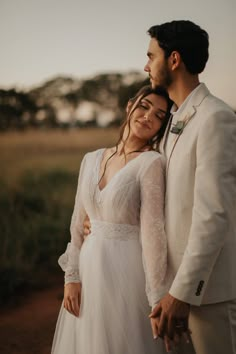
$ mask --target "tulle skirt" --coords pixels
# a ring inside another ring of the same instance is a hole
[[[80,316],[76,317],[67,312],[62,305],[58,319],[52,347],[52,354],[162,354],[166,353],[162,340],[153,340],[149,317],[150,310],[145,291],[145,279],[142,261],[142,253],[138,228],[134,226],[128,226],[129,230],[125,229],[114,230],[110,228],[104,230],[100,227],[94,227],[91,235],[85,240],[81,249],[79,260],[79,266],[82,285],[82,292]]]

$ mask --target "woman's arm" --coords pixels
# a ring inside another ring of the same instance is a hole
[[[59,264],[65,273],[64,305],[64,306],[68,311],[76,316],[79,316],[79,311],[81,291],[81,287],[79,271],[79,255],[82,244],[84,239],[83,234],[83,223],[86,213],[84,209],[81,192],[81,188],[86,159],[85,156],[81,163],[76,195],[75,200],[74,208],[72,216],[70,228],[71,236],[71,242],[68,243],[67,248],[64,254],[60,256],[59,261],[58,259]]]
[[[150,306],[154,306],[166,292],[164,285],[164,281],[167,267],[167,242],[164,227],[164,197],[165,193],[164,172],[164,166],[163,159],[159,156],[154,159],[143,173],[140,179],[141,197],[141,209],[140,213],[141,239],[144,269],[146,278],[146,291]]]

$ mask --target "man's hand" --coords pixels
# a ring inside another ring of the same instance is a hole
[[[153,310],[149,317],[154,318],[158,317],[159,319],[158,328],[157,333],[158,337],[165,338],[166,335],[172,341],[176,336],[176,335],[180,336],[184,336],[187,342],[189,342],[189,334],[190,332],[188,326],[188,322],[190,307],[190,305],[175,298],[169,294],[166,294],[158,304]]]
[[[87,214],[84,220],[83,224],[84,238],[86,238],[91,232],[91,225],[90,220],[88,216]]]
[[[179,344],[180,340],[179,336],[177,335],[176,334],[173,341],[172,341],[166,336],[164,336],[163,340],[164,340],[166,351],[169,352]],[[154,318],[150,318],[152,330],[153,336],[154,339],[158,339],[158,328],[160,320],[159,316]]]
[[[64,306],[67,311],[76,316],[79,316],[80,309],[81,295],[81,283],[69,283],[65,285],[64,292]]]

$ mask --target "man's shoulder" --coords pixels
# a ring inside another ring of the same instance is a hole
[[[207,93],[203,99],[200,105],[199,104],[199,109],[203,109],[202,110],[206,109],[209,115],[212,114],[219,112],[223,112],[230,114],[235,114],[235,113],[231,107],[224,101],[220,98],[212,94],[206,87],[205,85],[206,90],[207,89]]]

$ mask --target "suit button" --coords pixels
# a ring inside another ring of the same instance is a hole
[[[204,284],[204,282],[205,281],[201,280],[198,285],[195,295],[198,296],[200,296],[200,294]]]

